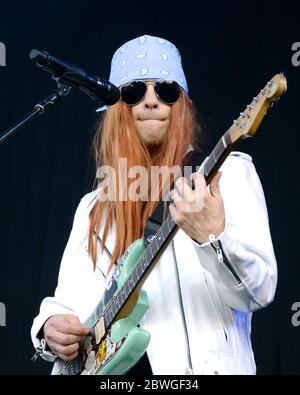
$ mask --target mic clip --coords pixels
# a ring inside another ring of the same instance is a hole
[[[57,85],[57,88],[52,90],[52,95],[49,96],[35,105],[34,108],[39,111],[40,115],[44,113],[48,108],[48,107],[57,103],[61,101],[61,99],[68,95],[72,89],[74,87],[64,82],[60,81],[60,77],[53,77],[53,80],[55,80]]]

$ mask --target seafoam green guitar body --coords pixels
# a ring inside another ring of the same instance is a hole
[[[134,242],[120,259],[114,271],[105,293],[94,312],[84,324],[91,329],[91,334],[81,345],[79,351],[79,355],[72,361],[66,363],[60,360],[56,362],[52,374],[73,375],[85,374],[90,375],[118,375],[125,374],[143,355],[150,341],[150,334],[146,331],[138,327],[139,323],[149,306],[146,292],[142,290],[136,303],[130,314],[125,318],[114,320],[110,325],[106,325],[110,318],[115,312],[113,302],[117,301],[116,295],[125,288],[126,283],[130,283],[130,277],[136,267],[138,260],[145,250],[144,241],[140,239]]]

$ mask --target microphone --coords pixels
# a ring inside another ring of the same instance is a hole
[[[64,82],[83,91],[95,100],[99,100],[106,105],[113,105],[120,99],[120,92],[118,88],[107,80],[88,73],[78,66],[68,63],[61,59],[56,58],[45,51],[40,51],[36,49],[32,49],[29,55],[30,60],[34,62],[38,66],[44,70],[52,74],[54,78],[59,78],[59,81]]]

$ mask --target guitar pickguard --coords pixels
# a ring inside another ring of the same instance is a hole
[[[124,342],[125,338],[117,343],[112,342],[111,329],[109,329],[105,336],[98,346],[96,343],[95,338],[92,337],[88,337],[85,343],[83,348],[83,352],[85,355],[82,360],[83,362],[82,371],[81,375],[94,375],[107,363],[113,358],[120,348]]]

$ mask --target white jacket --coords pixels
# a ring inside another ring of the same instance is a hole
[[[140,324],[151,333],[151,340],[147,350],[150,363],[154,374],[190,374],[192,369],[193,374],[255,374],[256,370],[250,339],[252,312],[267,305],[273,300],[277,281],[277,269],[269,227],[267,210],[263,191],[250,155],[233,151],[221,167],[220,189],[225,209],[225,230],[217,240],[200,245],[193,241],[180,229],[143,286],[148,295],[150,307]],[[87,251],[89,220],[89,213],[97,197],[97,190],[84,196],[77,208],[71,233],[61,263],[58,282],[54,297],[47,297],[42,302],[39,315],[35,318],[31,330],[32,340],[35,347],[44,347],[37,335],[46,320],[54,314],[76,314],[82,323],[88,318],[100,300],[105,288],[105,279],[102,272],[106,273],[109,265],[109,257],[106,251],[98,255],[96,272]],[[109,251],[113,251],[114,237],[113,232],[109,235],[106,245]],[[52,353],[44,351],[42,355],[44,359],[53,361],[55,357]]]

